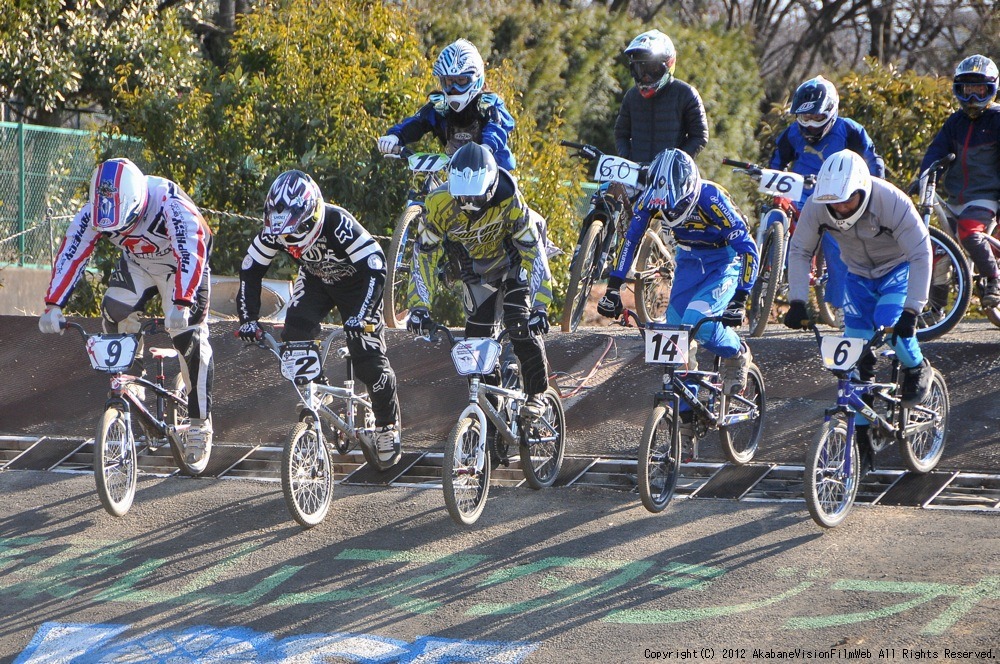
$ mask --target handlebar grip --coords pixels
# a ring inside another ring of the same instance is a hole
[[[580,149],[584,148],[586,145],[582,144],[569,141],[564,140],[560,140],[559,144],[562,146],[571,148]]]
[[[727,158],[723,158],[721,164],[731,166],[738,168],[747,169],[758,169],[759,167],[752,163],[744,162],[731,159]]]

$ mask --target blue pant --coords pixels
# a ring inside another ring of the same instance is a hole
[[[909,267],[908,263],[903,263],[887,274],[877,279],[868,279],[852,273],[847,273],[844,309],[845,317],[845,336],[857,338],[872,339],[875,327],[888,327],[894,325],[902,312],[907,291]],[[916,367],[922,363],[923,358],[916,336],[908,338],[897,338],[894,344],[890,336],[890,345],[895,351],[902,367]]]
[[[678,248],[673,286],[671,291],[666,320],[668,324],[694,325],[704,318],[718,316],[724,311],[736,290],[741,264],[737,254],[730,246],[718,249],[698,250],[685,250]],[[735,330],[716,323],[709,323],[702,326],[695,338],[707,349],[723,358],[735,356],[741,350],[741,341]]]
[[[839,246],[835,239],[830,234],[825,232],[822,237],[823,254],[826,260],[828,280],[825,285],[824,294],[824,300],[835,308],[844,308],[847,273],[847,266],[841,258]]]

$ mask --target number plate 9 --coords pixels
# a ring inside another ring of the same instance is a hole
[[[669,364],[687,364],[689,354],[689,334],[687,330],[647,330],[645,336],[645,359],[646,363]]]
[[[312,341],[305,342],[291,342],[282,345],[280,350],[281,372],[285,378],[298,384],[303,384],[313,381],[322,374],[322,368],[318,346]]]
[[[854,367],[860,358],[867,342],[865,339],[834,336],[823,336],[821,342],[821,351],[825,367],[832,370],[848,370]]]
[[[96,335],[88,336],[86,345],[89,357],[93,368],[103,372],[116,373],[123,371],[129,367],[134,360],[138,347],[138,341],[135,336],[124,334],[115,334],[113,335]]]

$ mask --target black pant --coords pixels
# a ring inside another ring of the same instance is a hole
[[[287,311],[282,341],[313,340],[320,334],[320,322],[336,307],[343,321],[355,315],[365,299],[368,282],[361,283],[348,281],[332,285],[325,284],[319,278],[303,273],[296,282],[293,290],[292,303]],[[384,426],[399,423],[399,408],[395,375],[387,358],[381,309],[377,308],[370,318],[376,325],[375,332],[363,335],[360,339],[347,338],[354,374],[368,389],[377,426]],[[382,298],[380,293],[373,300],[380,303]]]

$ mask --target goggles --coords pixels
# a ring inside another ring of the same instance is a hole
[[[440,76],[439,79],[442,89],[447,94],[459,94],[468,91],[473,82],[472,75],[450,75]]]
[[[667,72],[667,65],[663,62],[641,61],[635,61],[630,64],[630,69],[633,77],[636,82],[646,85],[655,83],[661,79]]]
[[[991,100],[996,93],[997,89],[996,83],[992,84],[984,82],[956,82],[954,85],[954,93],[959,100],[966,103],[972,102],[979,103],[985,103]]]
[[[483,209],[486,205],[488,201],[488,196],[484,194],[482,195],[466,195],[456,196],[455,198],[460,208],[466,211],[473,212],[477,212]]]

